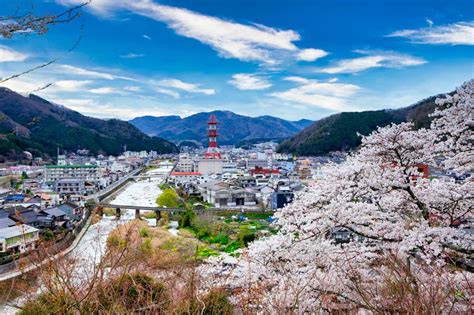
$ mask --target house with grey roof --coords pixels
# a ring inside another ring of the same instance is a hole
[[[10,253],[16,253],[18,252],[23,253],[36,248],[36,244],[39,239],[39,230],[29,225],[22,224],[4,228],[0,228],[0,252],[3,253],[9,252]]]

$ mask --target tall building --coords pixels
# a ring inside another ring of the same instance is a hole
[[[209,139],[208,143],[208,147],[207,151],[205,155],[205,159],[220,159],[222,158],[218,148],[217,141],[218,132],[217,131],[217,126],[218,122],[216,121],[215,116],[211,113],[210,120],[207,124],[208,124],[208,135]]]
[[[208,123],[208,136],[209,138],[207,151],[206,152],[204,158],[198,161],[198,172],[202,174],[222,174],[223,170],[223,160],[218,148],[217,141],[218,134],[217,127],[218,123],[215,118],[215,116],[211,114],[210,119]]]

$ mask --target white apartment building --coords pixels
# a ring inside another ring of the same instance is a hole
[[[44,167],[44,181],[47,183],[55,183],[60,180],[67,179],[78,179],[96,184],[99,182],[99,178],[98,167],[95,165],[49,165]]]
[[[194,163],[192,159],[191,160],[187,154],[182,154],[184,155],[180,155],[179,160],[176,166],[176,171],[181,172],[193,172],[194,170]]]

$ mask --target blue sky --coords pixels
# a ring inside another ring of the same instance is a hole
[[[144,115],[189,115],[197,112],[221,109],[252,116],[271,115],[293,120],[304,118],[317,119],[337,112],[402,107],[432,95],[450,91],[463,82],[474,77],[474,1],[392,1],[240,0],[166,0],[93,0],[83,11],[81,17],[66,25],[56,25],[45,35],[16,36],[12,39],[0,39],[0,77],[5,77],[54,58],[61,57],[54,65],[2,84],[18,92],[29,93],[50,84],[48,88],[37,92],[40,96],[88,115],[104,118],[112,117],[126,119]],[[84,0],[30,1],[1,0],[0,15],[7,16],[33,8],[36,14],[59,13]],[[82,33],[82,38],[77,49],[68,52]]]

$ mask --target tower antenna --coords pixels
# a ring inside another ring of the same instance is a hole
[[[207,151],[204,158],[207,159],[220,159],[222,158],[218,148],[217,141],[218,134],[217,130],[217,126],[218,122],[216,120],[215,116],[211,113],[210,118],[210,119],[208,123],[208,138],[209,138]]]

